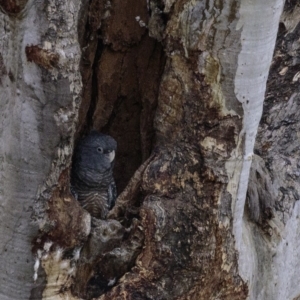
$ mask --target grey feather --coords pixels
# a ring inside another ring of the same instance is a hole
[[[71,174],[71,190],[84,209],[85,208],[93,217],[104,219],[109,211],[114,205],[117,194],[113,174],[114,155],[117,147],[116,141],[110,136],[99,133],[93,130],[90,134],[80,141],[74,151]]]
[[[116,185],[114,180],[109,186],[108,193],[108,201],[109,209],[113,208],[115,204],[115,201],[117,197],[117,190]]]

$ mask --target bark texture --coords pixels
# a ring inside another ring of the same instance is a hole
[[[289,156],[298,150],[282,139],[281,133],[288,139],[297,135],[297,115],[290,115],[297,106],[296,95],[287,94],[287,103],[280,101],[273,107],[274,93],[270,92],[254,156],[253,149],[262,109],[267,79],[284,0],[249,1],[245,0],[209,1],[175,0],[153,0],[147,1],[113,0],[25,2],[12,0],[7,2],[0,1],[3,33],[0,55],[1,121],[1,171],[0,240],[5,242],[1,246],[0,264],[4,271],[0,277],[1,299],[162,299],[294,299],[298,294],[296,280],[277,282],[275,278],[280,275],[284,249],[289,249],[296,261],[297,233],[291,229],[297,222],[297,208],[296,159],[292,162]],[[115,176],[120,195],[107,220],[93,220],[70,194],[69,173],[73,144],[91,129],[100,130],[113,136],[118,142]],[[282,20],[284,26],[281,37],[290,56],[291,66],[297,67],[297,24],[293,18],[293,4],[289,0]],[[277,122],[278,142],[270,141],[266,131]],[[274,58],[273,71],[281,65],[281,53]],[[290,65],[281,78],[290,78]],[[278,79],[270,79],[270,91]],[[296,264],[289,275],[296,277]],[[247,210],[245,205],[248,182]],[[298,77],[294,73],[293,80],[297,83]]]
[[[132,24],[133,17],[139,26],[147,23],[150,36],[163,43],[167,59],[159,88],[157,107],[154,122],[156,138],[153,154],[147,164],[141,168],[120,197],[110,216],[130,225],[133,211],[140,218],[145,237],[144,246],[131,271],[125,274],[101,299],[121,298],[136,299],[214,299],[220,297],[226,299],[242,299],[248,296],[248,287],[239,275],[233,232],[236,236],[239,251],[242,244],[244,205],[255,136],[261,113],[266,80],[273,50],[282,3],[272,3],[272,12],[268,15],[264,14],[260,25],[268,34],[263,36],[252,18],[253,14],[260,14],[267,4],[227,1],[223,6],[215,3],[210,6],[200,2],[163,2],[153,1],[148,4],[149,17],[144,4],[137,10],[128,10],[129,22],[121,28],[117,25],[120,18],[117,7],[113,2],[109,11],[110,17],[102,21],[99,33],[103,43],[96,73],[97,85],[97,102],[85,109],[93,118],[92,126],[106,130],[112,134],[115,126],[125,124],[117,117],[117,98],[121,106],[129,101],[127,97],[123,98],[123,88],[105,93],[103,89],[108,82],[103,83],[104,74],[111,74],[107,68],[112,68],[115,75],[111,81],[114,87],[120,75],[115,66],[120,65],[119,51],[128,52],[129,36],[133,42],[129,49],[139,40],[127,32],[128,27],[133,33],[143,32],[145,28],[139,29]],[[132,86],[125,79],[131,80],[136,76],[131,74],[130,78],[122,76],[122,86]],[[141,136],[145,127],[141,126],[132,133],[135,140],[137,131]],[[120,126],[116,133],[123,152]],[[119,109],[120,116],[127,117],[123,109]],[[109,22],[115,17],[113,25],[105,27]],[[241,261],[242,267],[248,268],[247,262]],[[123,170],[122,180],[129,177]],[[127,60],[121,60],[132,71]],[[252,35],[256,38],[250,43],[248,38]],[[119,153],[120,162],[126,153]],[[124,164],[122,170],[131,168]],[[242,273],[246,281],[248,274]],[[106,64],[107,59],[114,64]],[[142,187],[142,196],[138,190]],[[128,138],[126,127],[126,142]]]
[[[260,166],[253,164],[249,183],[248,198],[249,207],[257,198],[258,202],[258,213],[262,218],[254,218],[249,214],[251,222],[246,221],[247,227],[251,228],[249,238],[253,246],[251,251],[257,268],[255,280],[252,281],[252,299],[299,299],[300,291],[298,282],[299,258],[298,252],[299,246],[299,179],[299,139],[298,135],[299,129],[299,79],[300,45],[298,39],[300,30],[298,14],[300,10],[299,4],[295,1],[286,1],[285,8],[281,18],[277,41],[268,81],[263,113],[255,145],[256,159]],[[257,191],[253,198],[253,191]]]
[[[10,0],[12,1],[1,1],[0,26],[1,30],[0,53],[0,93],[1,135],[0,158],[1,164],[0,175],[1,181],[0,204],[0,263],[1,267],[0,286],[0,298],[4,300],[19,299],[41,299],[46,282],[45,272],[39,266],[38,256],[42,256],[42,251],[49,252],[49,245],[59,246],[52,241],[36,239],[41,251],[32,253],[32,242],[38,233],[38,219],[41,228],[49,232],[51,228],[61,228],[59,213],[63,208],[65,217],[71,202],[62,192],[59,197],[53,189],[64,178],[70,179],[61,172],[68,167],[72,153],[72,144],[81,88],[81,82],[79,70],[80,52],[77,35],[77,22],[80,3],[75,1],[64,3],[52,1],[45,2]],[[52,199],[59,198],[60,207],[55,217],[47,216],[46,212],[52,205],[50,199],[52,193]],[[35,285],[33,276],[35,272],[41,273]],[[75,230],[69,237],[74,242]],[[73,223],[66,222],[69,218],[64,220],[69,226]],[[83,223],[79,232],[84,231]],[[33,216],[33,207],[35,207],[35,216]],[[51,279],[47,277],[48,284]]]

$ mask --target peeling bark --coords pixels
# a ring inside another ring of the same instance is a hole
[[[282,7],[284,0],[251,1],[243,0],[211,1],[167,0],[139,1],[127,0],[99,1],[74,1],[68,2],[0,1],[2,35],[0,57],[1,121],[1,163],[0,211],[1,269],[5,275],[0,277],[0,299],[233,299],[296,299],[300,293],[297,286],[297,233],[292,227],[298,228],[297,145],[289,141],[297,138],[297,90],[292,88],[298,81],[298,24],[294,17],[298,5],[287,0],[271,70],[263,117],[253,155],[253,151]],[[69,191],[69,171],[74,143],[91,129],[100,130],[113,136],[118,143],[115,171],[119,197],[107,220],[93,219],[79,204]],[[275,279],[283,274],[282,261],[291,265],[293,260],[296,267],[289,267],[286,278],[280,283]]]

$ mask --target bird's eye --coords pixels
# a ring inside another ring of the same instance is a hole
[[[99,147],[98,146],[97,150],[99,153],[103,153],[103,148]]]

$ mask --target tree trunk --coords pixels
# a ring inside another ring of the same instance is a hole
[[[1,96],[1,169],[0,244],[1,254],[0,299],[11,299],[220,299],[296,299],[300,294],[298,282],[298,193],[298,93],[297,86],[299,73],[297,2],[287,1],[283,15],[283,0],[170,1],[164,0],[136,1],[132,0],[49,2],[1,1],[0,84]],[[113,136],[118,141],[115,174],[119,197],[107,220],[95,220],[82,208],[70,192],[69,177],[74,143],[92,129],[100,130]],[[281,24],[272,65],[272,59],[279,23]],[[263,106],[268,76],[266,100]]]
[[[247,247],[251,249],[252,257],[253,272],[255,276],[251,283],[253,299],[299,299],[300,293],[298,269],[299,263],[298,251],[299,247],[299,208],[298,157],[298,143],[299,119],[298,114],[299,92],[298,88],[299,44],[299,16],[300,8],[296,1],[286,1],[285,8],[282,15],[273,59],[268,80],[263,113],[255,146],[256,159],[261,167],[262,172],[252,167],[252,175],[250,179],[248,192],[255,191],[256,198],[248,194],[248,203],[250,208],[253,200],[258,202],[260,210],[258,218],[251,217],[245,222],[248,234]]]
[[[77,25],[80,2],[56,3],[52,1],[47,3],[32,1],[0,1],[2,11],[0,15],[1,41],[0,59],[1,89],[1,182],[0,231],[1,249],[0,262],[1,266],[0,287],[0,298],[4,300],[9,299],[41,299],[43,288],[37,289],[33,279],[34,273],[34,261],[31,242],[38,233],[38,223],[42,226],[55,226],[46,213],[49,206],[48,202],[62,172],[69,164],[72,152],[72,143],[82,87],[79,66],[81,54],[78,40]],[[40,276],[41,286],[45,284],[46,276]],[[35,223],[32,214],[32,207],[35,211]],[[44,273],[43,269],[39,267],[39,272]]]

